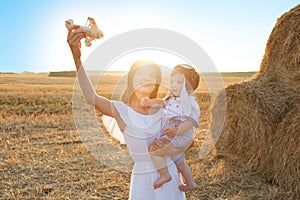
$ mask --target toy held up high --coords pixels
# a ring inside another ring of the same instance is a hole
[[[103,33],[98,27],[94,19],[95,18],[88,17],[85,26],[80,26],[79,29],[85,31],[86,35],[85,43],[87,47],[90,47],[92,45],[92,41],[96,40],[97,39],[101,39],[99,38],[103,37]],[[75,22],[71,19],[65,21],[65,25],[68,30],[70,30],[73,26],[77,26],[73,23]]]

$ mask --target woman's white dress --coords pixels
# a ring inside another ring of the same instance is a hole
[[[154,190],[153,185],[155,181],[159,178],[159,176],[150,158],[148,150],[149,145],[153,142],[154,138],[158,138],[160,135],[160,131],[162,124],[161,122],[163,113],[163,109],[160,109],[157,113],[150,115],[144,115],[135,111],[122,102],[117,101],[113,101],[113,104],[119,113],[126,126],[126,127],[123,133],[124,138],[131,156],[135,162],[132,172],[129,199],[132,200],[185,200],[185,193],[178,189],[178,185],[182,183],[179,173],[175,165],[169,157],[167,160],[169,172],[172,177],[172,180],[161,187]]]

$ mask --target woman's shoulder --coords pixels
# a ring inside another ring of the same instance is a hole
[[[119,115],[122,117],[128,113],[128,107],[129,109],[128,105],[121,101],[112,100],[113,110],[118,112],[118,116]]]
[[[113,100],[112,101],[112,102],[114,106],[123,107],[128,107],[128,105],[121,101]]]

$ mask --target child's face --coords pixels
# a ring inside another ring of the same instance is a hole
[[[180,96],[184,81],[184,76],[178,73],[174,73],[176,74],[171,75],[170,82],[170,89],[173,95],[176,96]]]

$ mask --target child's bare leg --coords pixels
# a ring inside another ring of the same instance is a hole
[[[154,189],[156,189],[160,187],[164,184],[172,180],[172,178],[170,174],[169,173],[168,168],[167,168],[165,159],[162,157],[153,155],[153,153],[151,153],[151,158],[154,165],[156,169],[160,176],[160,177],[154,184]]]
[[[198,189],[199,187],[195,181],[190,167],[184,162],[176,162],[176,165],[178,169],[184,178],[184,179],[186,183],[187,184],[183,184],[179,185],[179,189],[182,191],[186,191]]]
[[[155,167],[160,175],[160,177],[154,184],[154,189],[156,189],[160,187],[164,184],[170,181],[171,181],[172,178],[170,174],[166,165],[166,160],[165,162],[164,156],[173,156],[183,152],[186,148],[187,147],[175,148],[171,143],[165,146],[161,149],[157,151],[152,151],[152,149],[151,147],[149,148],[152,161]]]

